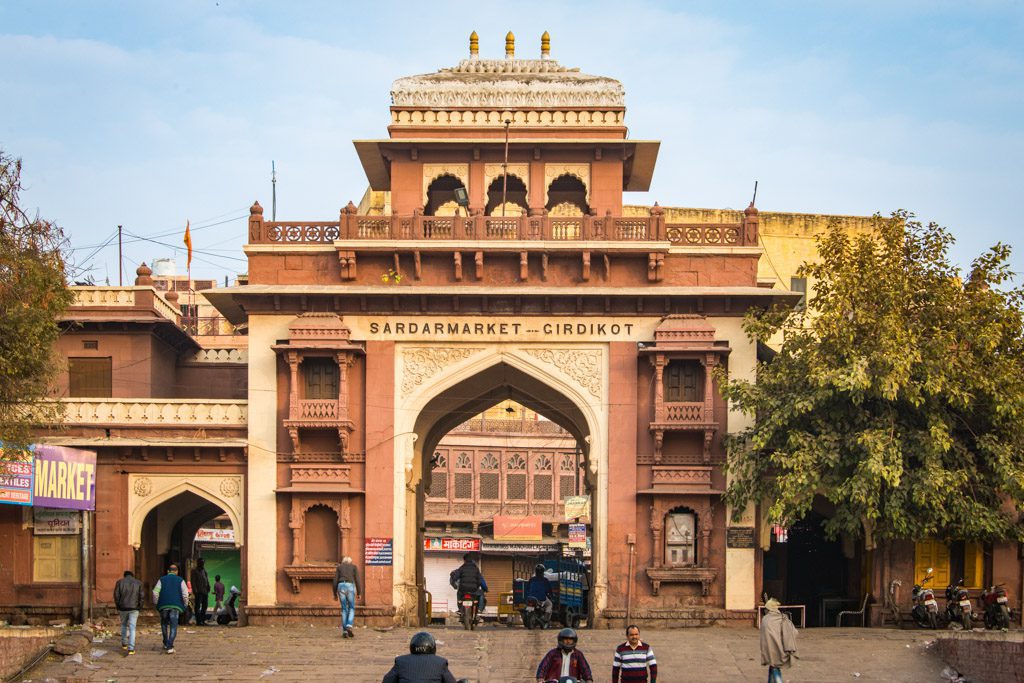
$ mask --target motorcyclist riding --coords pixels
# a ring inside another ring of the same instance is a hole
[[[536,675],[537,683],[545,683],[549,681],[557,681],[564,676],[570,676],[586,683],[593,683],[593,677],[591,669],[583,653],[576,648],[578,638],[575,630],[571,628],[564,628],[558,634],[557,638],[558,646],[547,653],[538,667]]]
[[[456,589],[458,597],[468,593],[474,595],[478,601],[478,614],[483,612],[486,603],[483,594],[486,589],[486,583],[481,572],[477,566],[471,553],[466,553],[464,557],[464,563],[450,574],[450,584]],[[458,612],[462,611],[460,598]]]
[[[396,657],[393,668],[382,678],[382,683],[458,683],[448,668],[448,660],[436,655],[436,642],[429,632],[419,632],[412,637],[410,643],[410,654]]]
[[[532,598],[536,599],[539,606],[543,608],[546,618],[546,622],[550,622],[553,604],[549,596],[550,584],[545,575],[545,567],[542,563],[535,566],[535,574],[531,577],[526,586],[526,595],[527,599]]]

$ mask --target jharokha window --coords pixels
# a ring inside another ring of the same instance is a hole
[[[526,459],[520,454],[514,454],[506,461],[506,498],[509,500],[522,501],[527,499],[527,486]]]
[[[671,360],[665,370],[664,379],[665,386],[664,397],[665,402],[700,402],[704,400],[702,393],[703,384],[702,367],[698,361],[690,360]]]
[[[665,539],[666,547],[666,564],[674,566],[692,566],[696,564],[695,524],[696,520],[694,513],[674,512],[667,515]]]
[[[305,396],[306,400],[325,399],[338,400],[338,367],[334,359],[320,358],[308,358],[302,363],[305,380]]]
[[[447,456],[439,452],[435,452],[433,463],[429,496],[435,498],[446,498],[448,494],[448,465]]]
[[[495,501],[500,499],[500,467],[498,458],[492,453],[489,452],[484,455],[480,462],[479,483],[479,500]]]

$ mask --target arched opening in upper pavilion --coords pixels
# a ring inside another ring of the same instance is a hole
[[[427,187],[427,199],[424,209],[424,215],[433,216],[454,216],[460,210],[455,198],[455,191],[459,188],[464,188],[464,184],[461,179],[449,174],[445,174],[433,179]]]
[[[485,208],[485,215],[502,216],[510,217],[527,215],[528,211],[527,188],[525,182],[515,174],[500,175],[493,180],[487,189],[487,202]]]
[[[508,608],[500,608],[501,595],[512,593],[514,579],[529,579],[537,562],[579,569],[584,576],[583,606],[559,615],[577,626],[580,612],[591,613],[593,542],[577,549],[569,546],[569,523],[585,523],[588,539],[593,539],[593,511],[574,519],[565,518],[566,501],[592,495],[596,487],[590,463],[590,421],[574,400],[547,383],[505,363],[499,363],[444,390],[425,404],[416,421],[415,455],[408,490],[414,500],[415,514],[406,513],[415,546],[415,584],[431,594],[430,613],[424,600],[420,600],[419,623],[442,619],[456,609],[455,592],[448,584],[449,572],[461,565],[465,552],[473,552],[488,584],[486,618],[511,617]]]
[[[590,208],[587,199],[588,191],[585,183],[579,178],[570,174],[563,174],[554,179],[548,187],[548,201],[545,207],[551,216],[582,216],[590,213]]]

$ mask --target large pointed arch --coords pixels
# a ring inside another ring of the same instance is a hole
[[[396,387],[404,387],[396,406],[394,442],[395,473],[394,509],[394,601],[404,614],[415,614],[417,599],[418,528],[422,521],[422,479],[428,468],[425,457],[447,432],[479,411],[509,397],[547,416],[575,436],[586,456],[588,485],[594,496],[593,603],[596,611],[605,608],[607,597],[607,372],[607,351],[603,346],[525,347],[510,349],[506,346],[470,347],[403,345],[396,349],[400,360],[396,365]]]

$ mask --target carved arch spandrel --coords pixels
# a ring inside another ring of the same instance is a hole
[[[464,187],[469,191],[469,164],[462,164],[455,163],[451,164],[423,164],[423,185],[422,189],[423,197],[423,205],[426,206],[429,200],[428,193],[430,185],[437,179],[446,175],[451,176],[461,181]]]

